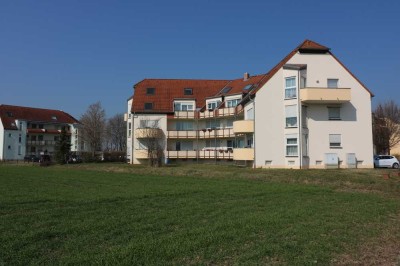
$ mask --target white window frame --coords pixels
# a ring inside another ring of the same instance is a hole
[[[342,139],[341,134],[329,134],[329,147],[332,148],[341,148],[342,146]]]
[[[221,101],[219,100],[215,101],[211,101],[207,103],[207,109],[209,110],[213,110],[215,109],[220,105]]]
[[[285,136],[285,151],[286,157],[298,157],[299,155],[299,151],[298,146],[299,144],[298,139],[298,135],[296,134],[290,134]],[[295,147],[296,153],[297,154],[292,153],[294,154],[289,153],[289,149],[287,149],[292,147]],[[289,143],[289,140],[294,140],[297,142],[295,143]]]
[[[157,120],[150,120],[142,119],[144,120],[140,120],[139,124],[139,128],[158,128],[159,126],[159,121]]]
[[[341,108],[337,106],[331,106],[333,107],[328,107],[328,119],[331,120],[341,120]],[[334,110],[338,110],[338,114],[334,112]]]
[[[285,124],[287,128],[297,128],[298,126],[298,120],[297,109],[297,105],[288,105],[286,106],[285,107]],[[293,122],[295,118],[295,124],[291,123],[292,120]]]
[[[176,121],[175,125],[175,129],[178,131],[190,131],[194,130],[194,125],[192,121]]]
[[[226,101],[226,107],[230,108],[231,107],[236,107],[241,100],[241,98],[236,98],[238,99],[230,99]]]
[[[328,78],[327,81],[327,88],[338,88],[339,84],[339,79],[335,78]]]
[[[174,111],[193,111],[194,109],[194,103],[190,102],[174,102]]]
[[[296,99],[297,97],[297,92],[296,77],[288,77],[286,78],[285,79],[285,99]],[[294,85],[292,86],[288,86],[287,84],[289,80],[294,80]]]

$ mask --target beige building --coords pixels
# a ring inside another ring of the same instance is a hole
[[[158,155],[163,162],[222,163],[234,163],[256,167],[273,168],[373,168],[372,124],[371,115],[371,92],[331,53],[330,49],[307,39],[291,52],[267,73],[250,77],[246,72],[243,78],[232,80],[190,80],[168,79],[146,79],[134,85],[134,95],[128,101],[127,127],[128,133],[128,157],[130,162],[134,164],[146,163],[151,156],[149,152],[156,142],[159,151]]]

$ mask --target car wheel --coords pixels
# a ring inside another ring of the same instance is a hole
[[[392,167],[395,169],[399,169],[399,164],[398,163],[394,163]]]

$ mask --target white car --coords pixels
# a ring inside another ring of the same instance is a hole
[[[376,155],[378,156],[374,156],[374,167],[385,167],[398,169],[399,167],[399,162],[396,157],[389,155]]]

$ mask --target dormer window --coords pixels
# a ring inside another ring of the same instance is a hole
[[[153,103],[145,103],[144,105],[144,109],[147,110],[152,110],[153,108]]]
[[[209,102],[207,105],[207,109],[209,110],[213,110],[215,109],[220,105],[221,101],[219,100],[217,101]]]
[[[193,89],[191,88],[184,88],[184,95],[193,95]]]
[[[154,95],[155,93],[155,88],[147,88],[146,91],[146,95]]]
[[[57,117],[56,116],[52,116],[51,119],[53,120],[57,120]]]

